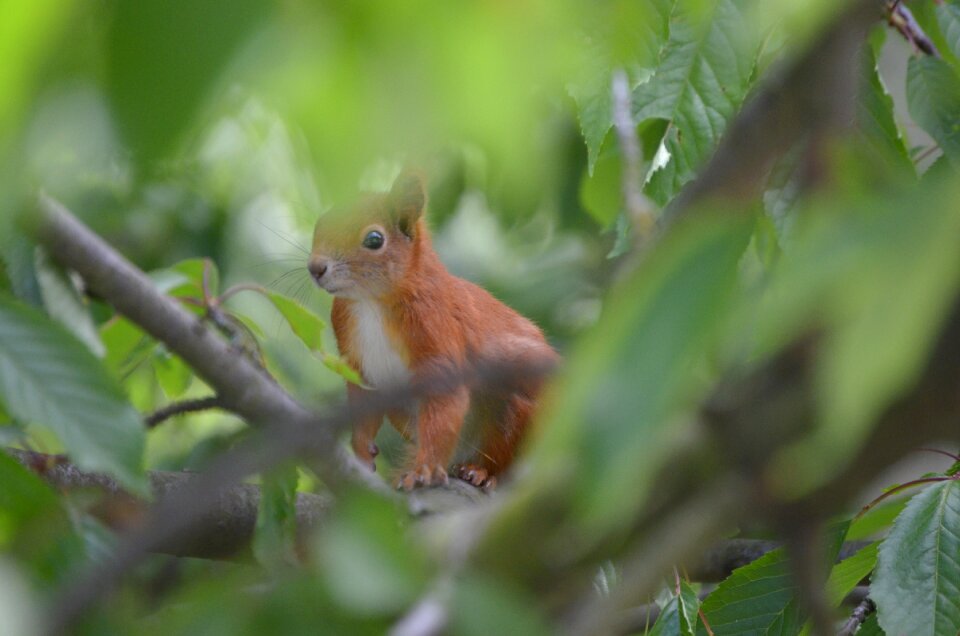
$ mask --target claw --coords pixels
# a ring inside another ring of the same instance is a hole
[[[418,487],[422,487],[440,485],[445,485],[449,482],[446,470],[441,465],[432,465],[423,464],[416,467],[414,470],[404,473],[397,479],[396,486],[398,490],[410,491]]]
[[[452,472],[456,477],[488,492],[492,490],[496,487],[497,481],[496,477],[490,474],[488,470],[479,466],[470,464],[452,466]]]

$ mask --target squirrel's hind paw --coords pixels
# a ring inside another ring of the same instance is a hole
[[[490,474],[488,470],[477,465],[471,464],[464,464],[462,465],[456,465],[451,468],[451,473],[456,477],[486,491],[491,491],[497,486],[497,478]]]
[[[448,484],[448,476],[446,471],[441,465],[433,465],[421,464],[413,469],[400,475],[396,482],[396,486],[397,490],[411,491],[416,488],[421,487],[444,485]]]

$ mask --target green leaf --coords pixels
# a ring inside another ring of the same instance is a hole
[[[2,3],[4,19],[0,23],[0,59],[6,60],[0,73],[0,138],[8,138],[12,125],[16,123],[27,104],[28,97],[37,82],[36,74],[64,26],[68,23],[73,10],[71,0],[40,0],[28,3],[22,3],[14,1]]]
[[[874,569],[877,559],[879,542],[874,542],[860,549],[854,554],[835,565],[832,569],[826,585],[826,599],[836,607],[840,606],[844,598]]]
[[[270,568],[297,563],[296,546],[297,521],[296,516],[296,495],[298,480],[298,473],[295,465],[289,464],[262,476],[261,485],[261,494],[253,542],[254,555],[261,564]]]
[[[451,605],[451,633],[467,636],[484,636],[499,634],[547,635],[553,633],[544,617],[537,609],[536,599],[531,597],[522,589],[513,587],[509,581],[492,579],[476,574],[457,581]]]
[[[18,299],[38,307],[44,306],[36,274],[34,250],[36,245],[20,232],[14,229],[9,229],[10,234],[6,236],[0,236],[0,247],[2,247],[7,277],[14,296]]]
[[[700,607],[700,601],[696,592],[687,581],[681,579],[680,584],[680,593],[678,597],[681,634],[684,636],[693,636],[696,634],[698,621],[698,611]]]
[[[373,615],[394,613],[404,608],[421,594],[427,582],[427,564],[419,546],[411,541],[403,526],[407,519],[407,513],[376,494],[366,491],[354,491],[338,497],[337,514],[317,537],[318,569],[327,582],[331,594],[345,607],[357,612]]]
[[[312,352],[322,352],[322,334],[325,327],[325,322],[315,314],[294,300],[275,292],[267,291],[266,295],[287,322],[293,332]]]
[[[847,540],[853,541],[873,538],[881,532],[886,533],[907,502],[908,498],[899,499],[895,498],[881,503],[870,510],[858,519],[854,520],[848,533]]]
[[[162,2],[119,2],[107,33],[107,88],[122,131],[136,154],[151,160],[168,151],[183,129],[198,112],[200,106],[235,53],[269,13],[271,4],[258,0],[213,0],[202,2],[187,0],[171,0]]]
[[[582,177],[579,190],[580,202],[584,209],[604,228],[609,227],[617,218],[621,210],[622,197],[620,184],[622,176],[622,166],[619,154],[608,150],[598,160],[592,173],[587,172]]]
[[[139,416],[126,399],[123,392],[95,357],[77,340],[62,327],[38,311],[0,296],[0,394],[12,415],[21,420],[46,425],[55,432],[74,460],[81,468],[110,473],[127,487],[139,493],[146,492],[146,481],[143,472],[144,431]]]
[[[645,79],[650,73],[641,68],[653,63],[656,55],[668,35],[670,15],[676,4],[676,0],[657,0],[642,2],[617,0],[597,6],[602,15],[596,22],[597,29],[589,29],[587,40],[581,48],[585,53],[579,81],[570,85],[568,91],[576,102],[578,117],[588,153],[588,176],[592,176],[597,162],[612,126],[612,77],[614,68],[622,68],[634,78]]]
[[[799,633],[805,621],[798,598],[798,592],[787,553],[784,548],[780,548],[735,571],[714,590],[703,602],[702,611],[716,636],[735,636],[761,634],[781,634],[787,636]],[[826,562],[832,562],[839,552],[849,523],[843,522],[831,526],[827,531]]]
[[[728,122],[745,98],[754,67],[756,46],[745,38],[744,17],[734,0],[718,0],[711,15],[697,21],[688,15],[674,16],[663,57],[652,78],[635,89],[633,99],[637,123],[649,118],[665,119],[670,123],[662,140],[669,157],[669,162],[650,176],[646,192],[662,207],[694,176],[694,172],[713,151]]]
[[[747,635],[775,633],[789,635],[799,633],[803,623],[800,607],[796,596],[797,592],[785,549],[778,549],[735,571],[704,600],[703,609],[707,621],[717,636]]]
[[[670,418],[679,408],[705,390],[704,378],[696,373],[705,352],[713,347],[724,328],[736,292],[737,266],[753,227],[752,216],[720,215],[674,229],[629,280],[611,290],[602,319],[571,355],[544,420],[549,422],[531,455],[544,464],[539,474],[548,475],[562,466],[565,475],[576,475],[572,486],[581,521],[589,526],[613,524],[630,517],[645,498],[664,446],[684,428]],[[579,449],[571,458],[570,448]]]
[[[62,521],[66,520],[64,512],[60,507],[56,494],[35,475],[30,472],[16,460],[0,450],[0,483],[4,484],[0,491],[0,547],[6,547],[13,531],[40,517],[49,523],[51,513],[56,517],[63,517]]]
[[[877,150],[892,163],[900,169],[915,174],[914,166],[894,116],[894,104],[880,76],[875,53],[870,47],[865,47],[862,56],[862,62],[859,99],[857,101],[857,120],[859,128],[870,143],[871,147]]]
[[[955,0],[947,0],[936,7],[936,14],[943,38],[952,53],[955,57],[960,58],[960,3]]]
[[[136,325],[123,316],[117,315],[102,325],[100,331],[100,337],[106,349],[104,361],[106,367],[117,379],[121,379],[134,368],[144,361],[158,344]]]
[[[167,290],[168,295],[178,297],[192,297],[200,299],[204,298],[204,279],[207,278],[206,287],[210,297],[216,297],[219,293],[219,274],[217,266],[210,258],[193,258],[181,261],[169,268],[170,272],[184,276],[187,282],[177,285],[175,284]],[[166,282],[169,275],[163,275],[162,271],[154,274],[158,282]],[[168,278],[172,282],[173,278]]]
[[[682,631],[681,622],[681,614],[679,597],[674,596],[664,605],[659,614],[656,621],[649,632],[649,636],[681,636],[686,633]]]
[[[35,270],[40,291],[47,313],[65,327],[87,346],[94,355],[100,358],[105,356],[105,348],[99,337],[97,328],[93,321],[88,305],[64,270],[51,262],[45,250],[38,247],[35,253]]]
[[[960,283],[960,257],[953,240],[960,232],[960,211],[955,204],[959,192],[954,179],[932,180],[925,188],[871,195],[860,192],[816,203],[816,208],[803,210],[804,228],[791,246],[790,257],[782,260],[759,309],[753,301],[742,306],[742,320],[748,320],[759,351],[771,351],[809,331],[812,324],[828,334],[818,352],[815,388],[817,393],[818,425],[811,434],[781,452],[780,467],[770,484],[788,496],[797,496],[830,478],[847,457],[857,449],[877,417],[913,382],[924,367]]]
[[[79,559],[83,557],[82,545],[76,535],[71,532],[71,524],[61,498],[35,474],[5,453],[0,450],[0,551],[15,558],[21,564],[28,566],[38,579],[48,584],[65,578]],[[42,464],[32,468],[40,473],[49,466]]]
[[[655,623],[648,632],[649,636],[695,636],[698,624],[698,611],[700,604],[697,594],[691,586],[684,580],[680,580],[680,594],[671,597],[669,601],[663,605]]]
[[[326,352],[322,354],[323,364],[329,369],[346,380],[359,386],[365,386],[358,372],[355,370],[339,356]]]
[[[956,71],[943,60],[929,56],[910,58],[908,65],[907,84],[907,98],[909,112],[914,119],[939,145],[955,167],[960,164],[960,81]]]
[[[605,141],[612,126],[612,117],[611,74],[608,68],[604,71],[596,71],[592,79],[581,84],[573,85],[568,88],[577,105],[578,117],[581,129],[587,148],[587,168],[588,176],[592,176]]]
[[[877,605],[880,624],[886,633],[925,636],[955,636],[960,630],[960,482],[951,480],[930,486],[912,498],[895,522],[889,536],[881,543],[876,571],[871,582],[871,596]]]
[[[163,347],[157,347],[156,352],[152,359],[152,364],[157,380],[165,394],[170,400],[182,396],[190,386],[193,376],[192,370],[177,356],[169,352]]]
[[[879,624],[877,612],[874,612],[865,620],[858,631],[856,632],[857,636],[884,636],[885,633]]]

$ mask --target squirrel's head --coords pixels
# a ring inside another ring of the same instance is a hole
[[[422,219],[426,202],[426,193],[422,179],[413,173],[401,173],[388,193],[367,194],[351,206],[333,209],[321,217],[316,224],[308,269],[316,284],[336,296],[351,298],[379,298],[389,294],[404,277],[417,253],[419,242],[427,239],[425,225]]]

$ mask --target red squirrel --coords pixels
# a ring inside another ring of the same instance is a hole
[[[476,285],[449,273],[435,252],[424,217],[426,194],[422,179],[413,173],[402,173],[387,193],[367,194],[349,208],[322,216],[316,225],[308,269],[316,284],[334,296],[331,319],[339,351],[372,390],[466,368],[479,360],[543,367],[555,364],[559,357],[536,325]],[[542,375],[534,374],[487,395],[463,384],[451,392],[424,397],[409,412],[388,412],[388,419],[407,441],[415,440],[416,451],[395,484],[403,490],[447,483],[450,463],[466,451],[466,460],[450,468],[451,475],[488,490],[496,486],[497,478],[508,468],[527,432],[543,389]],[[354,423],[350,445],[358,458],[375,470],[374,460],[379,451],[374,441],[383,420],[379,416]],[[348,383],[348,401],[362,401],[368,389]]]

